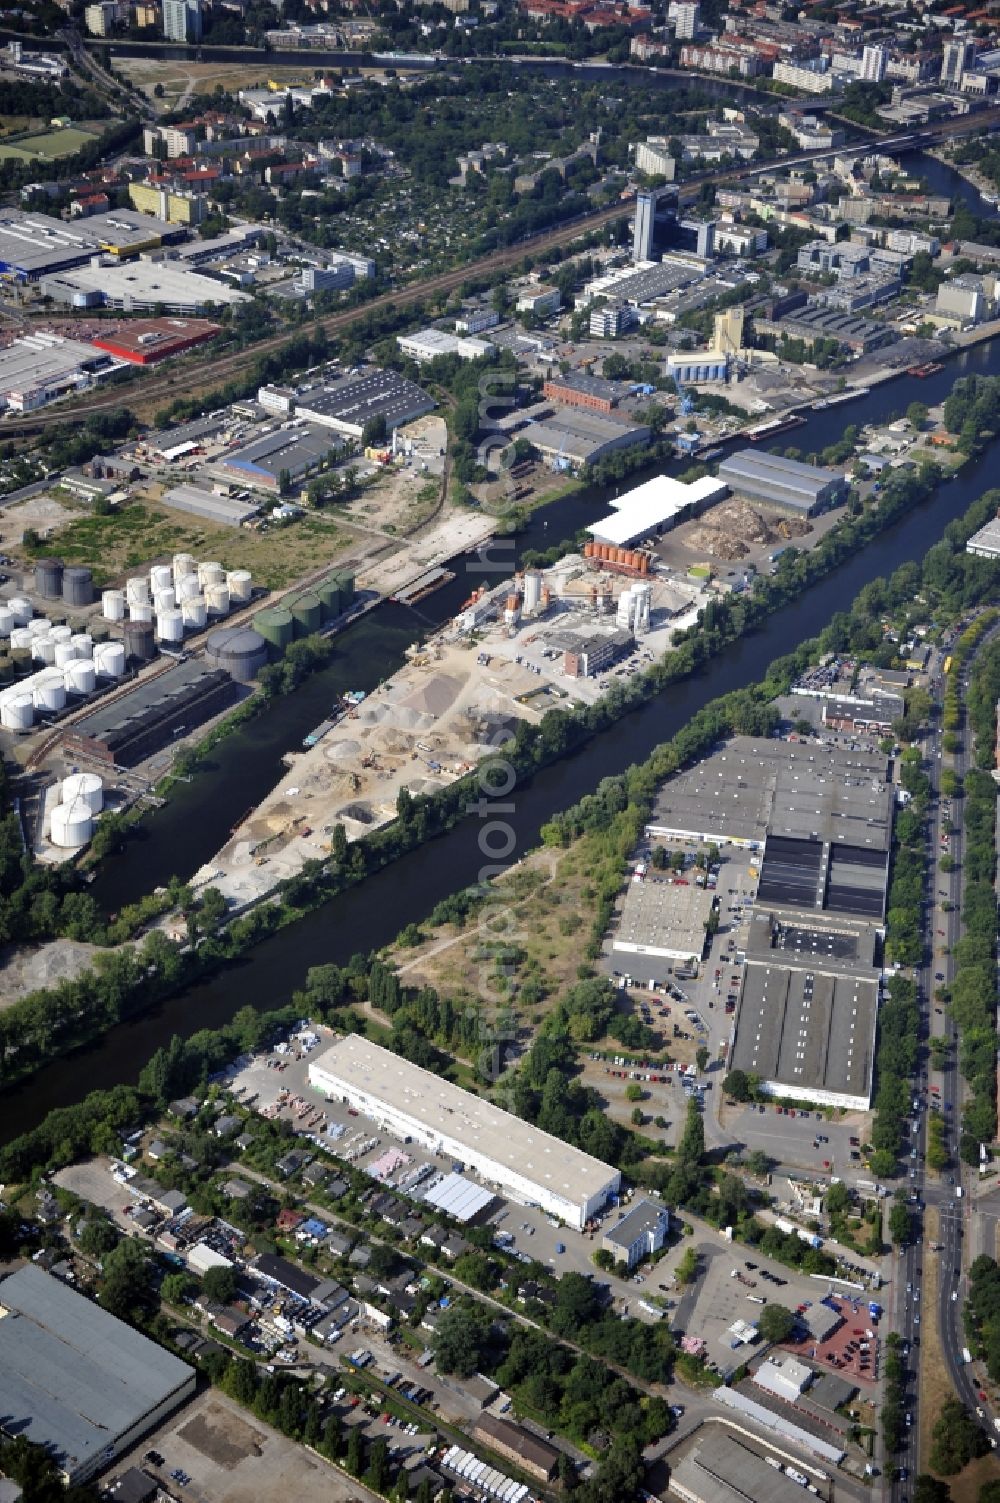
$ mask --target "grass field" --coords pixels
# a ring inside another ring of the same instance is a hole
[[[38,160],[53,160],[73,154],[95,139],[95,133],[78,127],[67,127],[34,135],[23,137],[15,143],[0,143],[0,160],[13,158],[25,161]]]
[[[136,502],[106,516],[82,515],[53,531],[29,557],[56,556],[68,563],[92,567],[96,585],[105,585],[177,551],[189,552],[199,559],[217,559],[229,568],[249,568],[256,581],[271,588],[285,587],[302,574],[340,556],[352,547],[357,534],[337,521],[309,515],[287,528],[261,534],[199,520],[151,502]]]

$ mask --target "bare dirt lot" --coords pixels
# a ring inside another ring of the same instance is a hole
[[[10,1005],[33,991],[52,987],[62,981],[74,979],[90,967],[99,947],[67,939],[58,939],[50,943],[31,950],[0,951],[0,1009]]]
[[[174,1492],[168,1473],[178,1468],[192,1478],[183,1495],[197,1503],[258,1503],[264,1499],[295,1498],[296,1503],[345,1503],[372,1496],[360,1483],[345,1477],[300,1446],[249,1416],[218,1392],[210,1391],[197,1398],[152,1435],[146,1437],[129,1459],[131,1465],[139,1465],[142,1455],[152,1446],[164,1456],[165,1468],[146,1467]]]

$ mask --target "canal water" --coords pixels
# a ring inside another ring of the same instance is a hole
[[[421,920],[441,897],[475,881],[487,860],[480,851],[481,820],[471,818],[258,946],[247,960],[109,1033],[103,1040],[68,1060],[58,1060],[3,1099],[0,1140],[40,1122],[50,1109],[78,1100],[89,1090],[135,1080],[145,1059],[174,1033],[184,1034],[223,1023],[241,1006],[274,1007],[287,1001],[310,967],[385,945],[408,922]],[[455,561],[456,581],[412,609],[391,605],[378,608],[338,638],[335,664],[215,749],[210,766],[148,822],[143,837],[110,863],[93,891],[111,908],[177,872],[187,877],[219,848],[229,830],[282,773],[281,759],[328,711],[336,693],[346,688],[371,688],[394,670],[420,627],[446,621],[483,576],[481,560],[473,553]],[[505,817],[516,842],[510,860],[534,846],[544,821],[669,738],[707,701],[762,677],[769,663],[818,631],[869,581],[923,555],[930,545],[993,482],[1000,442],[801,599],[781,609],[758,631],[730,647],[700,674],[666,691],[513,794]],[[849,423],[879,421],[904,411],[910,401],[940,402],[960,374],[1000,374],[1000,340],[964,352],[927,380],[906,377],[876,388],[864,398],[813,414],[786,439],[807,453],[836,441]],[[538,513],[516,541],[516,551],[549,546],[602,513],[608,493],[595,489],[570,496]]]

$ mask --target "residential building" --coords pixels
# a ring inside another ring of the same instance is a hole
[[[201,41],[202,25],[201,0],[162,0],[163,24],[164,39],[184,44],[190,42],[196,43]]]
[[[885,78],[888,59],[888,54],[885,48],[874,45],[866,45],[862,53],[860,77],[863,82],[880,82]]]
[[[617,1265],[623,1263],[629,1272],[645,1258],[655,1254],[663,1246],[669,1231],[669,1214],[666,1208],[655,1200],[641,1199],[614,1225],[605,1231],[602,1240],[602,1248],[613,1256]]]
[[[127,9],[122,0],[98,0],[85,8],[84,21],[89,35],[103,37],[108,36],[117,25],[123,24],[127,17]]]
[[[804,93],[818,94],[833,91],[837,78],[831,70],[823,70],[799,63],[781,61],[775,64],[772,75],[774,81],[786,84]]]
[[[942,54],[940,81],[943,85],[957,88],[961,86],[965,72],[973,67],[975,60],[976,50],[974,37],[962,36],[953,38],[945,42]]]
[[[698,36],[700,27],[700,5],[694,0],[680,0],[672,7],[675,13],[675,35],[678,40],[693,40]]]
[[[653,137],[637,144],[635,148],[635,164],[638,171],[650,176],[662,176],[668,181],[673,182],[675,175],[676,165],[675,160],[666,148],[666,141],[662,138]]]
[[[637,323],[637,312],[630,304],[615,304],[596,308],[590,313],[589,332],[593,337],[606,338],[618,338]]]
[[[522,292],[517,296],[516,309],[518,313],[527,312],[542,318],[559,311],[561,304],[561,294],[559,288],[543,288],[533,287]]]
[[[738,77],[746,79],[755,77],[764,71],[764,63],[756,50],[739,40],[735,39],[704,44],[686,43],[680,49],[679,62],[681,67],[696,69],[729,77],[735,72]]]

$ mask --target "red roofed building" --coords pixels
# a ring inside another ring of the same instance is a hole
[[[208,320],[177,317],[166,317],[158,319],[137,320],[126,325],[113,334],[104,335],[91,341],[95,347],[136,365],[148,366],[197,346],[214,337],[220,332],[221,326]]]

